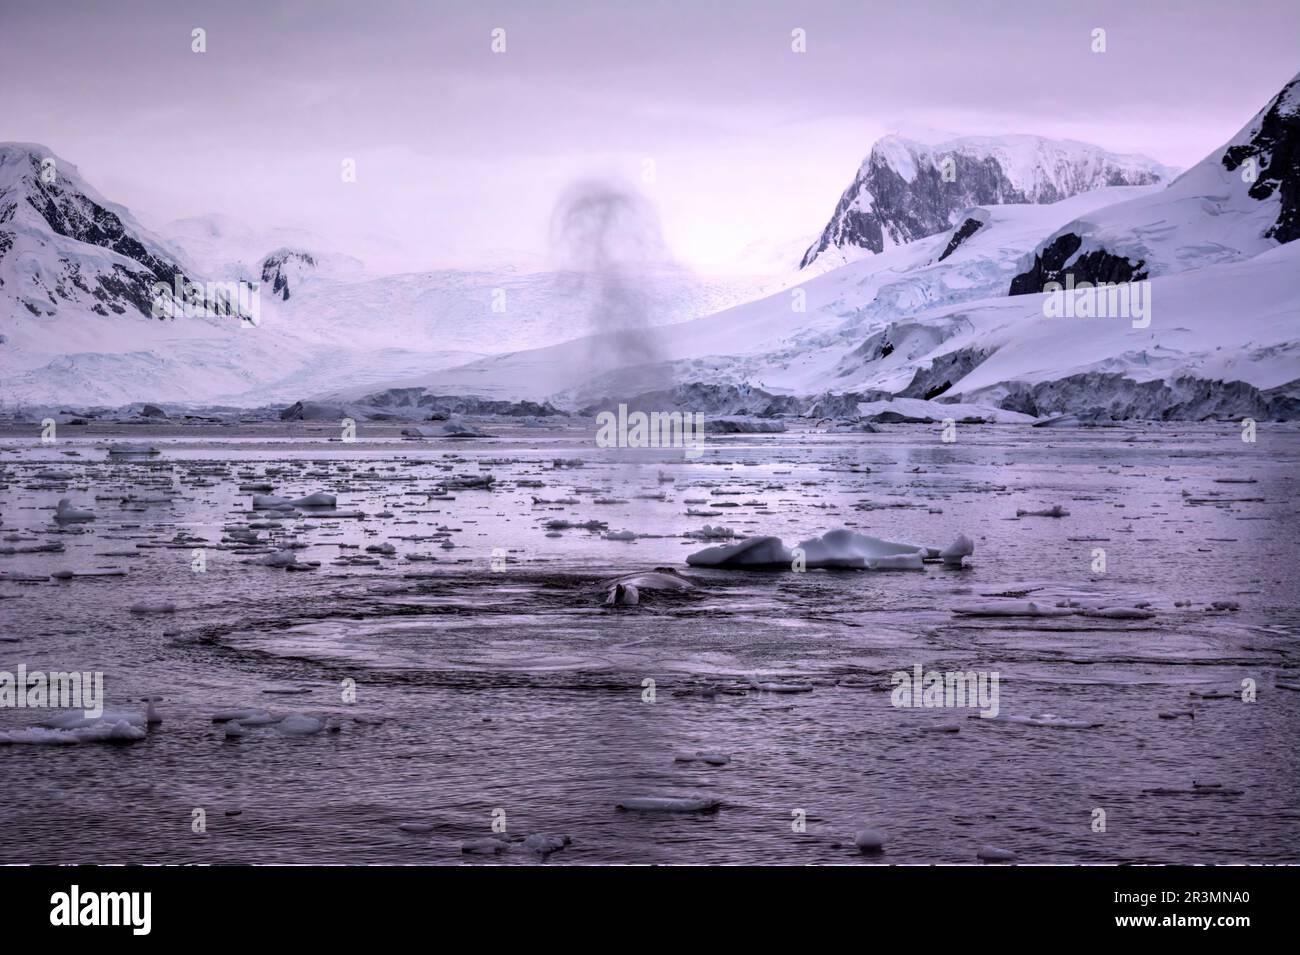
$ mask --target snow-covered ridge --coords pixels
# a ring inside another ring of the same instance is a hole
[[[65,403],[111,405],[141,400],[254,406],[318,393],[324,383],[368,390],[493,353],[564,340],[599,326],[603,293],[599,282],[571,272],[441,270],[391,275],[368,275],[359,259],[327,248],[302,229],[256,230],[220,214],[174,222],[177,241],[157,235],[85,182],[75,166],[37,144],[3,144],[0,152],[0,401],[21,404]],[[648,324],[690,320],[751,297],[758,281],[744,276],[708,278],[665,265],[632,276]],[[244,290],[259,285],[257,327],[245,327],[217,302],[244,300],[220,298],[222,285]],[[164,322],[153,315],[157,285],[202,289],[193,307],[160,309]]]
[[[133,313],[151,317],[157,284],[176,290],[201,277],[176,247],[145,229],[124,207],[110,202],[84,181],[76,167],[38,144],[0,143],[0,286],[7,309],[23,308],[33,316],[52,316],[65,309],[103,315]],[[198,303],[207,314],[230,314],[227,303],[205,299]]]
[[[677,396],[691,383],[707,389],[697,406],[707,410],[712,400],[745,404],[752,413],[783,414],[789,406],[825,408],[825,416],[851,419],[855,412],[836,396],[982,405],[1026,414],[1079,413],[1091,420],[1142,417],[1190,419],[1249,416],[1261,420],[1292,420],[1300,411],[1300,242],[1278,242],[1288,226],[1286,197],[1298,194],[1291,164],[1296,95],[1289,85],[1236,138],[1168,186],[1104,187],[1051,203],[994,203],[957,211],[949,228],[804,279],[801,285],[687,324],[647,332],[654,361],[592,362],[589,356],[613,354],[590,339],[500,356],[430,375],[421,383],[446,393],[472,388],[497,398],[530,398],[578,409],[642,394]],[[1089,267],[1088,278],[1134,279],[1151,274],[1143,316],[1063,317],[1049,312],[1047,295],[1034,287],[1006,294],[1036,260],[1041,269]],[[1238,170],[1253,156],[1263,176],[1246,183]],[[746,386],[763,392],[746,404],[737,397]],[[1044,249],[1060,253],[1060,263],[1043,258]],[[796,292],[805,308],[792,308]]]
[[[807,250],[800,265],[805,268],[820,260],[825,268],[939,233],[957,224],[955,217],[968,207],[1004,203],[1051,203],[1104,186],[1145,185],[1167,181],[1175,171],[1143,156],[1114,154],[1089,144],[1024,135],[996,137],[962,137],[930,145],[897,136],[886,136],[876,143],[841,198],[832,217],[819,239]]]
[[[1295,77],[1231,139],[1157,193],[1106,208],[1068,223],[1046,237],[1022,264],[1010,288],[1011,295],[1038,292],[1049,282],[1063,282],[1071,275],[1074,282],[1128,281],[1243,260],[1300,237],[1300,76]]]

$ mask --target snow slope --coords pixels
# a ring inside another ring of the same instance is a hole
[[[646,331],[643,346],[630,363],[606,336],[589,336],[553,346],[497,356],[414,380],[394,381],[393,386],[425,386],[438,393],[469,392],[513,400],[555,398],[562,403],[578,406],[605,392],[617,378],[624,387],[663,387],[666,378],[730,383],[749,382],[779,393],[806,394],[863,388],[864,377],[838,367],[862,343],[912,313],[1003,295],[1018,263],[1043,234],[1089,210],[1161,187],[1104,188],[1049,205],[1004,205],[966,211],[962,218],[981,219],[982,226],[940,261],[952,239],[951,232],[904,245],[823,274],[811,276],[800,285],[688,323]]]
[[[1066,224],[1046,238],[1022,266],[1022,272],[1010,289],[1014,295],[1040,290],[1047,281],[1062,281],[1067,272],[1078,281],[1116,280],[1162,275],[1250,258],[1300,236],[1300,79],[1298,75],[1230,140],[1157,193],[1105,208]]]
[[[37,144],[0,145],[0,400],[9,405],[112,405],[141,400],[248,405],[297,400],[330,382],[364,388],[470,361],[485,354],[567,339],[599,326],[608,289],[601,278],[569,272],[443,271],[381,276],[368,275],[359,259],[318,246],[318,239],[298,229],[259,232],[221,215],[174,222],[176,241],[146,230],[126,209],[103,198],[69,163]],[[651,324],[689,320],[750,297],[760,280],[742,276],[709,280],[664,264],[635,277],[637,320]],[[203,289],[196,307],[164,322],[153,316],[156,285],[178,282]],[[231,314],[220,284],[259,283],[255,328]]]
[[[1226,145],[1167,186],[1109,187],[1049,203],[992,204],[950,212],[947,230],[922,239],[900,231],[877,254],[808,278],[801,285],[684,325],[646,330],[633,347],[599,336],[492,358],[435,373],[419,382],[437,393],[466,391],[580,408],[646,393],[681,394],[684,383],[719,389],[758,388],[768,397],[842,395],[991,403],[1012,411],[1089,410],[1120,417],[1239,415],[1300,417],[1300,286],[1295,281],[1300,231],[1300,144],[1294,80]],[[1042,285],[1066,274],[1088,281],[1153,281],[1124,289],[1151,297],[1148,317],[1056,318]],[[928,166],[908,143],[885,143],[874,155],[902,183],[923,180]],[[1042,151],[1025,148],[997,174],[1017,183],[1060,188],[1059,181],[1033,179]],[[1259,168],[1257,178],[1241,177],[1249,159]],[[816,405],[844,409],[844,403],[818,400]]]
[[[254,404],[307,398],[356,400],[398,387],[413,394],[475,396],[587,409],[626,399],[697,402],[711,413],[803,413],[851,418],[858,406],[889,400],[991,404],[1009,412],[1086,411],[1121,417],[1241,415],[1300,418],[1300,286],[1294,282],[1300,238],[1300,95],[1294,79],[1224,146],[1168,185],[1089,185],[1166,174],[1148,161],[1030,137],[958,140],[920,149],[913,141],[881,141],[869,162],[872,187],[895,183],[878,253],[826,271],[827,257],[759,298],[743,279],[702,280],[665,266],[619,275],[526,270],[448,271],[370,277],[329,250],[291,243],[249,254],[235,248],[252,239],[223,223],[186,227],[203,245],[197,257],[140,228],[123,208],[109,206],[71,171],[54,195],[41,182],[37,147],[9,147],[1,166],[0,255],[0,400],[107,404],[141,400]],[[136,286],[198,258],[214,264],[234,249],[236,269],[254,267],[266,293],[256,329],[213,318],[159,322],[131,304]],[[1068,277],[1119,282],[1150,297],[1148,320],[1055,317],[1045,284]],[[956,205],[934,163],[956,156],[957,185],[993,197],[983,204]],[[877,212],[887,191],[859,191]]]

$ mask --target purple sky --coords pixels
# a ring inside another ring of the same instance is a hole
[[[1300,6],[1295,0],[1098,2],[929,0],[895,3],[772,0],[451,2],[66,2],[57,5],[0,0],[0,139],[41,142],[78,167],[93,184],[155,228],[173,218],[219,211],[258,227],[300,225],[378,268],[430,268],[545,256],[548,216],[558,193],[574,178],[595,175],[633,182],[659,207],[669,245],[682,260],[703,270],[733,265],[751,242],[782,248],[820,229],[872,142],[884,133],[928,126],[960,134],[1022,132],[1076,138],[1185,167],[1230,137],[1299,69]],[[190,52],[192,28],[207,29],[207,53]],[[1090,32],[1107,29],[1108,52],[1091,53]],[[490,31],[506,29],[507,53],[490,52]],[[357,159],[357,183],[340,181],[344,157]],[[807,54],[791,53],[790,33],[807,30]],[[654,160],[655,181],[642,183],[645,159]]]

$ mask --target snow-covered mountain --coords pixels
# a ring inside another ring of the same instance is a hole
[[[1011,285],[1011,294],[1038,292],[1050,281],[1128,281],[1246,259],[1300,237],[1300,77],[1293,79],[1234,137],[1158,193],[1107,208],[1066,224],[1043,241]]]
[[[1069,410],[1118,417],[1213,417],[1300,418],[1300,242],[1294,242],[1300,176],[1295,145],[1295,81],[1291,82],[1241,133],[1171,184],[1102,187],[1049,203],[1004,203],[962,208],[938,234],[883,245],[880,252],[820,274],[812,269],[803,284],[690,323],[647,331],[634,356],[623,355],[599,336],[487,359],[430,375],[419,382],[432,393],[475,393],[582,408],[652,394],[699,402],[688,410],[730,413],[780,410],[849,417],[859,405],[893,396],[939,402],[972,402],[1033,415]],[[1061,264],[1081,278],[1129,280],[1150,273],[1152,281],[1118,287],[1140,297],[1141,316],[1059,317],[1047,292],[1019,287],[1064,235],[1080,235],[1101,258],[1063,257]],[[1238,171],[1253,157],[1261,175],[1245,182]]]
[[[125,207],[109,202],[81,177],[75,166],[36,144],[6,144],[0,151],[0,400],[20,404],[113,404],[140,400],[247,405],[297,399],[329,382],[358,387],[389,378],[425,374],[491,353],[564,340],[600,328],[610,292],[608,277],[553,271],[441,271],[371,276],[357,258],[323,247],[319,238],[299,229],[256,230],[220,214],[176,221],[167,239],[146,229]],[[630,283],[638,321],[653,324],[698,318],[752,296],[759,280],[743,277],[709,279],[665,263],[618,279]],[[154,317],[157,287],[187,289],[188,298],[166,295],[163,322]]]
[[[0,399],[32,403],[107,404],[144,400],[250,405],[304,398],[416,409],[431,396],[481,396],[486,400],[547,402],[576,411],[620,399],[697,402],[690,410],[854,416],[854,409],[899,396],[914,402],[976,402],[1015,412],[1091,411],[1119,417],[1300,416],[1300,244],[1297,82],[1293,80],[1227,143],[1170,183],[1164,166],[1075,144],[1036,139],[958,140],[928,148],[893,140],[877,144],[838,230],[810,267],[759,295],[751,281],[702,279],[665,265],[612,274],[510,269],[371,275],[356,261],[305,235],[255,233],[214,217],[185,221],[176,243],[145,231],[124,208],[107,203],[70,170],[55,190],[44,187],[40,148],[9,146],[0,165]],[[196,278],[203,272],[261,283],[261,321],[256,327],[217,318],[156,321],[138,307],[139,290],[170,274]],[[1141,319],[1058,317],[1045,284],[1069,278],[1117,280],[1146,297]],[[851,260],[831,269],[836,254]]]
[[[818,262],[822,268],[834,267],[867,255],[943,232],[958,224],[956,217],[967,208],[995,204],[1053,203],[1104,186],[1146,185],[1167,181],[1174,171],[1146,157],[1114,154],[1084,143],[1022,135],[957,138],[929,145],[894,135],[879,139],[843,194],[821,236],[806,251],[799,266],[806,268]]]
[[[19,308],[37,317],[86,312],[103,317],[130,313],[153,317],[157,289],[160,285],[172,290],[166,307],[174,308],[177,291],[199,276],[175,246],[143,228],[124,207],[111,203],[84,181],[76,167],[36,144],[0,143],[0,290],[7,313]],[[237,315],[237,297],[220,295],[210,300],[206,286],[193,304],[210,319]]]

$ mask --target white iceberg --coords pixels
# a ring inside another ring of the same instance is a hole
[[[706,548],[687,556],[687,565],[711,567],[750,567],[773,568],[784,566],[793,569],[800,566],[806,569],[921,569],[924,561],[943,559],[950,564],[973,552],[973,543],[963,535],[943,551],[929,546],[889,541],[841,528],[802,542],[794,549],[787,548],[781,539],[773,536],[759,536]]]

